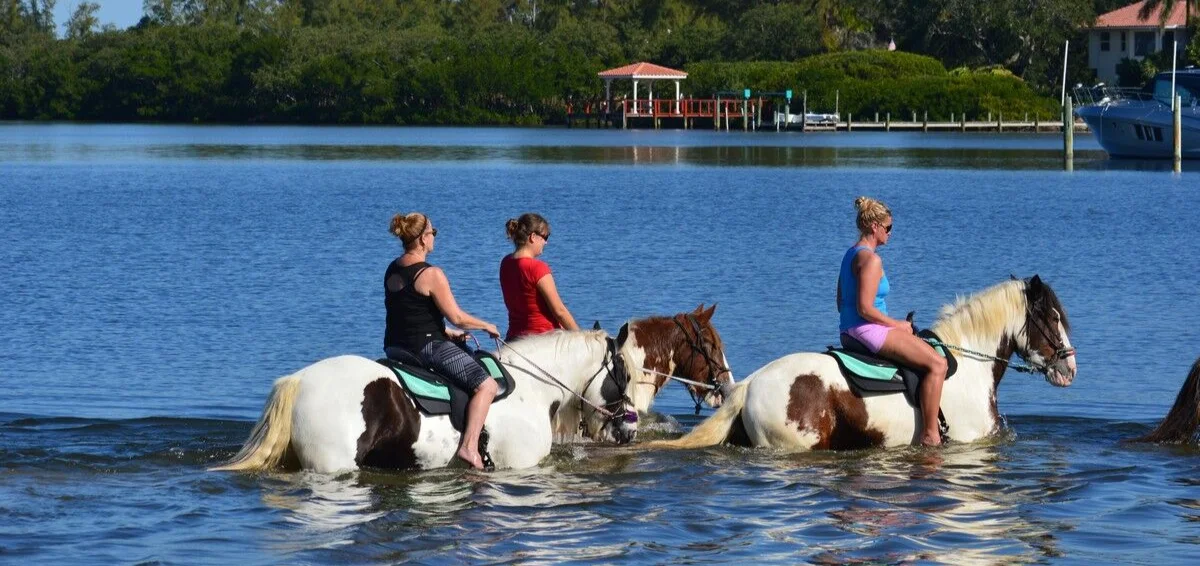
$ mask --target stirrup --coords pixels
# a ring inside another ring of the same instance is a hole
[[[489,436],[486,430],[481,431],[479,442],[479,453],[483,466],[484,471],[489,472],[495,471],[495,465],[487,448]]]

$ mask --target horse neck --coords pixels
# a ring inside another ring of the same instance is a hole
[[[679,329],[672,318],[664,317],[651,317],[630,323],[630,336],[621,347],[620,354],[624,359],[631,383],[628,389],[630,399],[635,408],[642,413],[648,412],[658,392],[667,385],[667,378],[643,370],[647,369],[663,374],[671,374],[675,369],[674,361],[679,334]]]
[[[521,386],[526,387],[549,404],[558,401],[564,404],[570,401],[579,402],[572,393],[583,395],[592,377],[603,373],[603,364],[606,351],[605,334],[601,331],[562,331],[529,338],[502,346],[498,353],[512,373],[520,374]],[[563,390],[564,386],[571,391]]]
[[[1017,282],[1006,282],[944,308],[940,317],[930,329],[946,344],[957,346],[1007,361],[1017,349],[1025,316],[1025,297]],[[996,418],[997,413],[995,393],[1007,367],[1006,363],[951,350],[958,362],[958,369],[954,376],[945,383],[943,396],[961,393],[976,401],[990,403],[990,418]]]

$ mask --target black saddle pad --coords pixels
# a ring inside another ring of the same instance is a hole
[[[464,430],[466,417],[466,409],[472,394],[460,388],[443,376],[422,365],[419,359],[410,355],[401,360],[385,358],[376,361],[394,372],[403,389],[421,412],[431,416],[449,415],[452,425],[460,432]],[[515,387],[515,383],[506,369],[491,353],[480,350],[474,352],[473,356],[497,383],[499,390],[492,403],[499,402],[511,394]]]
[[[861,346],[848,348],[838,348],[830,347],[826,353],[834,358],[852,390],[860,396],[884,394],[903,392],[908,403],[915,407],[919,406],[919,388],[921,376],[916,370],[871,353]],[[919,331],[918,336],[929,342],[933,348],[947,359],[947,380],[957,371],[957,360],[949,350],[941,345],[940,339],[929,329]]]

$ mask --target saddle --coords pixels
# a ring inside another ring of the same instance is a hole
[[[472,393],[457,387],[453,382],[424,365],[418,357],[406,352],[400,359],[383,358],[376,361],[394,372],[402,388],[420,411],[429,416],[449,415],[452,426],[461,433],[465,428],[466,410]],[[509,396],[515,388],[515,382],[505,367],[489,352],[478,350],[472,353],[474,358],[496,382],[499,387],[499,391],[493,400],[493,404],[502,400]]]
[[[914,407],[919,407],[919,387],[922,376],[915,369],[900,365],[892,361],[871,353],[867,348],[855,339],[842,334],[843,348],[829,347],[826,353],[834,358],[852,390],[859,396],[877,395],[903,392],[908,403]],[[946,358],[948,366],[946,378],[948,379],[957,371],[957,359],[941,343],[940,339],[931,330],[925,329],[918,332],[917,336],[927,341],[935,350]]]

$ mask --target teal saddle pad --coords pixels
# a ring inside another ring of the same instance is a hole
[[[430,416],[449,415],[454,428],[460,432],[464,429],[466,417],[466,408],[472,393],[465,391],[446,378],[426,367],[422,366],[417,358],[410,357],[402,360],[384,358],[376,361],[394,372],[401,386],[421,412]],[[489,352],[478,350],[471,354],[497,383],[499,390],[492,403],[498,402],[510,395],[515,388],[515,383],[506,368]]]
[[[884,394],[903,392],[908,402],[915,407],[919,406],[919,387],[921,375],[915,370],[863,350],[830,347],[826,353],[834,358],[852,390],[860,396]],[[947,379],[957,371],[957,360],[934,333],[927,329],[922,331],[917,335],[927,341],[935,350],[946,358],[948,366]]]

